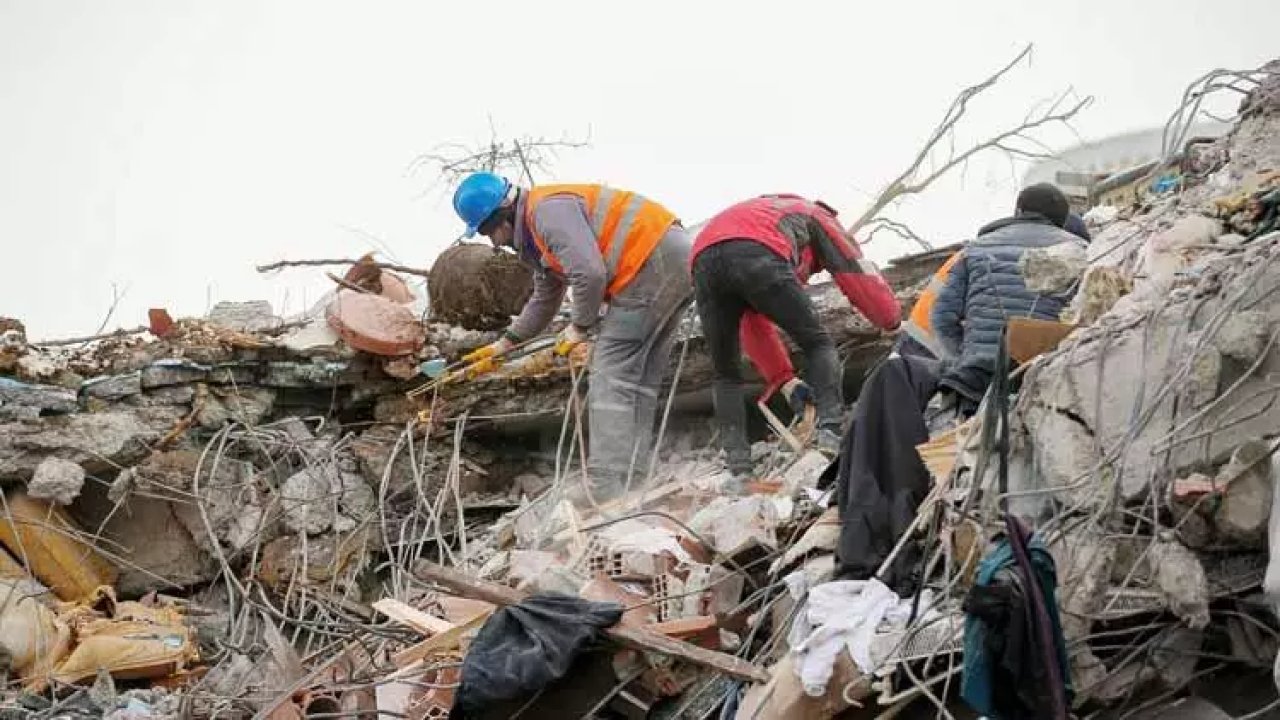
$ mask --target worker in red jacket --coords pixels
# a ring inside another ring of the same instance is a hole
[[[690,256],[696,303],[715,372],[713,391],[718,424],[730,471],[740,481],[752,473],[739,358],[743,347],[768,385],[766,396],[781,388],[794,408],[810,397],[817,410],[819,449],[834,456],[839,450],[843,408],[840,365],[833,340],[822,326],[804,287],[811,275],[826,269],[849,301],[875,325],[888,331],[900,326],[900,303],[873,263],[863,259],[856,241],[841,227],[831,206],[794,195],[765,195],[736,204],[709,220],[696,238]],[[804,353],[807,384],[796,378],[786,348],[776,331],[780,325]]]

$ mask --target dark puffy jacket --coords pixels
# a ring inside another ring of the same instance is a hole
[[[1019,270],[1019,260],[1027,250],[1069,243],[1083,244],[1081,240],[1038,215],[1026,214],[993,222],[980,230],[977,237],[962,250],[963,257],[953,268],[932,310],[931,321],[938,339],[955,359],[942,373],[941,384],[974,401],[981,400],[991,379],[1000,334],[1009,318],[1026,317],[1056,321],[1070,298],[1070,293],[1061,295],[1040,295],[1028,289]]]

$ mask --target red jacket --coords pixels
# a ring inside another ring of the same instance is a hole
[[[736,204],[712,218],[696,237],[690,256],[690,267],[701,251],[720,242],[745,239],[759,242],[793,264],[797,278],[803,285],[815,273],[826,269],[846,297],[873,325],[888,330],[899,326],[901,310],[895,295],[873,264],[864,260],[856,242],[837,221],[835,211],[795,195],[779,194],[762,196]],[[771,393],[795,375],[788,352],[772,322],[758,312],[747,310],[740,325],[742,347],[768,385],[766,394]]]

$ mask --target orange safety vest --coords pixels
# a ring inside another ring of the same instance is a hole
[[[934,334],[931,321],[932,310],[941,291],[945,286],[952,268],[962,255],[958,250],[934,274],[912,308],[908,320],[903,325],[904,331],[911,337],[926,347],[938,358],[942,358],[947,354]]]
[[[547,266],[558,273],[564,272],[561,262],[550,250],[545,240],[537,230],[533,219],[535,210],[541,201],[551,196],[569,194],[581,198],[586,206],[590,226],[595,235],[607,271],[606,299],[615,296],[633,279],[672,224],[676,222],[676,216],[661,205],[635,193],[595,184],[559,184],[533,187],[527,194],[524,221]]]

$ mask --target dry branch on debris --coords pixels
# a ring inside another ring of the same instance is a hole
[[[1029,45],[1003,67],[981,81],[962,90],[952,101],[939,124],[935,127],[908,166],[884,187],[863,212],[847,229],[853,234],[869,228],[868,238],[878,231],[892,232],[929,250],[930,245],[902,223],[883,218],[882,214],[895,203],[910,196],[923,193],[938,180],[981,154],[994,150],[1018,159],[1045,159],[1054,154],[1035,133],[1054,126],[1069,126],[1069,122],[1092,102],[1092,97],[1077,98],[1069,88],[1045,106],[1032,108],[1021,120],[982,140],[960,149],[956,147],[956,129],[966,116],[970,103],[995,86],[1016,67],[1029,58],[1033,47]]]

